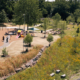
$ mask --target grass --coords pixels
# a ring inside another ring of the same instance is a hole
[[[15,68],[21,67],[20,66],[24,63],[25,63],[34,57],[35,57],[35,55],[39,52],[42,47],[43,46],[37,46],[35,47],[30,51],[26,54],[21,54],[17,56],[6,59],[5,62],[0,62],[0,77],[7,75],[13,72],[14,72]]]
[[[79,26],[80,29],[80,25],[78,26],[76,25],[75,24],[73,29],[73,25],[68,25],[68,29],[69,28],[71,29],[65,30],[64,29],[65,35],[69,35],[72,36],[77,35],[76,31]],[[80,33],[78,35],[80,38]]]
[[[67,80],[69,80],[69,79],[73,74],[77,73],[80,69],[80,38],[78,37],[76,37],[76,41],[77,46],[76,47],[72,44],[76,43],[74,42],[75,40],[75,38],[74,38],[70,36],[65,36],[64,38],[56,40],[58,41],[54,43],[52,43],[54,44],[50,46],[43,54],[41,58],[38,62],[34,67],[30,68],[18,73],[18,74],[15,75],[10,77],[11,78],[6,79],[9,80],[55,80],[53,79],[58,80],[65,80],[60,78],[62,77],[59,77],[63,74],[64,74],[68,75],[66,77]],[[54,74],[57,69],[59,69],[62,71],[58,74],[55,74],[55,76],[51,77],[50,76],[51,73],[54,72]],[[60,47],[60,43],[61,41],[61,45]],[[77,50],[76,51],[76,52],[73,51]]]

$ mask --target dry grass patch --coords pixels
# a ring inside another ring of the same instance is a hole
[[[16,70],[14,69],[19,67],[24,63],[25,63],[34,57],[35,57],[42,47],[43,46],[37,46],[35,47],[26,54],[21,54],[17,56],[12,56],[14,57],[9,58],[4,62],[0,62],[0,77],[7,75],[10,73],[14,72]]]

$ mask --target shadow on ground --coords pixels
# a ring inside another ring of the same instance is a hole
[[[7,26],[2,23],[0,23],[0,27],[5,27]]]

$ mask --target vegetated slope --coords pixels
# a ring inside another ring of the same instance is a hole
[[[53,79],[58,80],[62,80],[60,76],[63,74],[64,74],[68,75],[66,77],[66,79],[69,79],[70,76],[79,71],[80,67],[80,38],[78,37],[75,38],[70,36],[65,36],[64,38],[60,39],[58,39],[56,43],[52,43],[54,44],[50,46],[43,54],[41,58],[35,66],[31,68],[25,70],[13,76],[6,80],[55,80]],[[58,69],[59,69],[62,71],[58,74],[57,74],[54,72]],[[50,75],[53,71],[55,74],[53,77],[50,77]],[[60,45],[61,42],[61,47]]]

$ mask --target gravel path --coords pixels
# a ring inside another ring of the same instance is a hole
[[[9,45],[9,41],[7,43],[6,40],[8,37],[8,40],[10,40],[10,35],[9,35],[5,38],[4,43],[1,47],[0,45],[0,49],[7,47]]]

